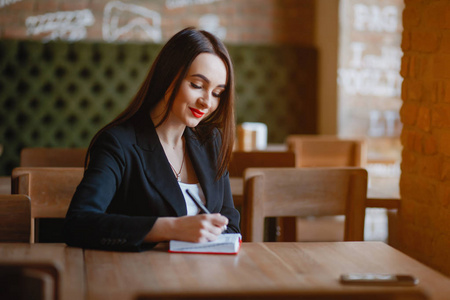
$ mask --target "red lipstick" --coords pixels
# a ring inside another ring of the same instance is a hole
[[[189,108],[194,116],[194,117],[199,118],[201,118],[204,114],[204,112],[201,112],[201,111],[194,108],[190,108],[192,107]]]

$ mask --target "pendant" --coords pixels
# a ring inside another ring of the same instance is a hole
[[[177,175],[176,177],[178,182],[182,182],[181,181],[180,175]]]

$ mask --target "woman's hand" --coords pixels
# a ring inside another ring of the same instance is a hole
[[[227,218],[217,213],[213,214],[201,214],[193,216],[186,216],[174,218],[172,217],[164,217],[158,218],[150,232],[146,236],[145,241],[150,242],[156,242],[170,240],[176,240],[192,242],[206,242],[215,240],[225,229],[228,222]]]

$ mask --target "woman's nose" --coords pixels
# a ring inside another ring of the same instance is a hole
[[[208,108],[211,106],[210,96],[207,94],[204,95],[199,99],[200,103],[203,107]]]

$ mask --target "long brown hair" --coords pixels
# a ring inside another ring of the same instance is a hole
[[[227,69],[227,86],[221,94],[218,108],[210,115],[199,123],[194,129],[199,139],[204,140],[211,136],[216,127],[222,135],[222,142],[217,163],[216,179],[220,178],[224,173],[230,159],[234,141],[234,87],[234,70],[229,54],[224,44],[216,37],[209,32],[188,27],[175,34],[164,46],[153,63],[143,83],[127,108],[112,121],[99,130],[93,138],[89,146],[85,162],[85,167],[87,166],[92,145],[100,134],[107,129],[124,122],[141,113],[149,117],[149,113],[164,96],[172,83],[174,83],[174,87],[168,101],[168,107],[162,120],[156,127],[166,120],[170,112],[182,81],[185,77],[194,59],[201,53],[210,53],[218,56],[224,63]]]

